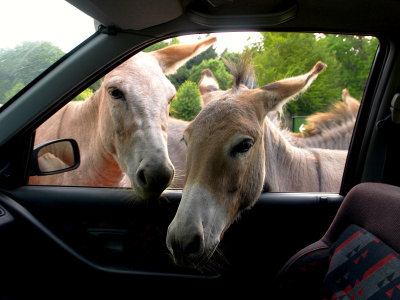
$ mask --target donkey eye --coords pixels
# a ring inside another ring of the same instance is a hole
[[[123,100],[125,99],[124,96],[123,92],[121,90],[117,89],[113,89],[109,91],[110,96],[114,99],[118,99]]]
[[[184,142],[187,147],[187,139],[184,134],[181,140],[182,141]]]
[[[249,139],[245,139],[240,142],[240,143],[233,147],[233,148],[231,151],[231,155],[234,156],[237,154],[240,154],[248,152],[250,150],[254,143],[253,140]]]

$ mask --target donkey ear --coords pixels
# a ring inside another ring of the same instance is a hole
[[[181,66],[190,59],[204,51],[209,47],[216,41],[216,37],[209,37],[197,43],[189,44],[178,44],[169,46],[162,49],[151,52],[151,53],[158,61],[163,71],[166,75],[174,73]]]
[[[315,66],[307,73],[302,75],[286,79],[271,83],[258,89],[261,94],[261,98],[263,102],[264,110],[264,115],[270,111],[281,110],[283,106],[291,99],[292,99],[302,92],[306,90],[317,77],[327,66],[321,62],[317,62]]]
[[[208,69],[204,69],[201,73],[201,78],[198,85],[198,88],[201,96],[213,91],[220,90],[219,84],[218,84],[217,80],[211,70],[207,68]]]
[[[360,103],[358,100],[351,96],[348,90],[347,89],[343,89],[342,92],[342,101],[346,104],[347,108],[347,110],[355,116],[357,115],[359,109]]]
[[[347,103],[350,96],[350,94],[348,90],[348,88],[347,90],[346,88],[342,90],[342,101],[346,103]]]
[[[198,85],[198,89],[200,93],[202,107],[206,106],[207,104],[215,98],[215,93],[211,93],[217,91],[221,91],[217,80],[210,69],[204,69],[201,73],[201,78]]]

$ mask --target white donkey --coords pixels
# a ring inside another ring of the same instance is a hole
[[[148,53],[140,52],[107,74],[99,90],[90,98],[82,102],[70,102],[37,129],[35,143],[40,144],[50,140],[62,138],[74,138],[78,143],[81,154],[81,164],[78,169],[62,174],[30,178],[30,184],[41,184],[93,186],[118,186],[126,173],[135,194],[140,199],[157,198],[171,182],[174,174],[174,168],[168,155],[167,142],[167,135],[169,104],[177,91],[165,75],[173,73],[189,59],[205,50],[217,40],[214,36],[201,41],[191,44],[174,45]],[[62,159],[62,152],[53,154]]]

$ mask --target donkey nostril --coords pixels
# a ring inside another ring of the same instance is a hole
[[[189,243],[185,246],[184,251],[187,255],[194,254],[195,254],[201,250],[202,242],[202,237],[199,235],[195,235]]]
[[[147,183],[147,182],[145,174],[144,169],[142,169],[138,171],[137,175],[139,182],[143,183],[142,184],[142,185],[146,185]]]

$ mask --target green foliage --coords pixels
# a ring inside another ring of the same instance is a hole
[[[86,89],[79,94],[79,95],[75,97],[72,101],[82,101],[92,96],[94,92],[93,93],[93,89],[89,88]]]
[[[336,91],[338,83],[332,80],[330,74],[335,74],[337,70],[337,65],[336,60],[325,54],[325,51],[319,46],[318,41],[313,34],[283,33],[263,33],[263,44],[259,47],[254,59],[257,78],[260,86],[282,79],[302,74],[311,69],[314,64],[318,61],[323,61],[329,66],[324,73],[316,80],[308,90],[295,101],[288,103],[285,108],[290,115],[308,115],[318,110],[323,110],[340,97],[340,93]]]
[[[241,54],[239,53],[230,52],[226,49],[222,52],[221,57],[222,58],[228,61],[238,61],[240,58]]]
[[[318,61],[322,61],[328,65],[326,69],[304,94],[300,95],[297,101],[292,101],[286,105],[285,112],[286,117],[290,119],[291,116],[308,115],[318,111],[327,111],[331,105],[340,99],[342,89],[347,88],[355,99],[361,99],[366,82],[378,44],[378,39],[368,37],[298,33],[281,33],[271,32],[262,34],[263,40],[246,48],[253,53],[253,61],[259,86],[278,80],[302,74],[309,70]],[[230,89],[232,85],[232,79],[231,75],[222,59],[236,61],[241,53],[233,53],[225,50],[219,58],[213,46],[208,50],[191,59],[174,74],[167,76],[178,90],[177,97],[171,104],[171,115],[186,120],[191,120],[201,108],[197,85],[200,79],[202,70],[208,68],[213,72],[222,90]],[[0,49],[0,103],[4,103],[61,57],[64,53],[57,47],[48,42],[26,42],[12,49]],[[79,95],[73,100],[83,100],[91,96],[101,85],[101,79]],[[174,38],[168,41],[163,41],[146,48],[146,52],[157,50],[179,42],[179,38]]]
[[[198,81],[196,81],[189,79],[194,76],[192,76],[193,72],[198,72],[198,70],[193,71],[192,68],[201,64],[205,61],[207,61],[213,59],[217,59],[218,56],[216,52],[214,47],[209,47],[207,50],[192,58],[184,65],[178,69],[176,73],[168,76],[169,79],[174,85],[177,90],[181,84],[182,85],[186,80],[190,80],[198,83]]]
[[[362,95],[378,45],[378,40],[375,38],[355,36],[331,35],[327,35],[325,38],[321,40],[330,55],[333,55],[341,66],[339,73],[341,83],[349,90],[353,97],[357,99],[361,99]]]
[[[202,63],[203,61],[212,59],[218,57],[218,54],[216,52],[214,47],[212,46],[205,51],[192,58],[186,63],[186,67],[187,69],[191,69],[194,66],[196,66]]]
[[[181,67],[180,67],[175,74],[171,74],[167,76],[171,83],[174,85],[175,89],[179,89],[180,86],[187,80],[190,75],[190,71],[185,65]]]
[[[173,38],[169,41],[162,41],[152,45],[143,50],[143,52],[148,52],[155,51],[161,49],[170,45],[177,44],[179,43],[179,39],[175,37],[176,38]]]
[[[362,95],[377,46],[378,40],[364,37],[329,35],[317,35],[302,33],[274,33],[263,33],[263,41],[255,45],[252,49],[255,53],[254,61],[257,78],[260,86],[278,80],[302,74],[311,69],[317,61],[322,61],[328,65],[326,69],[303,95],[299,97],[297,101],[292,101],[286,105],[286,112],[289,116],[298,115],[309,115],[318,111],[326,111],[334,103],[340,99],[342,89],[348,88],[353,97],[360,99]]]
[[[12,89],[8,90],[4,95],[5,100],[6,99],[10,99],[14,96],[25,87],[25,86],[26,85],[21,82],[17,82]]]
[[[200,94],[196,83],[190,81],[186,81],[178,90],[176,97],[171,103],[170,115],[173,117],[184,120],[189,121],[193,120],[197,114],[198,114],[202,107],[201,105]]]
[[[202,71],[207,68],[211,70],[216,78],[222,90],[230,89],[232,86],[232,76],[225,65],[220,59],[215,58],[206,61],[202,61],[202,63],[196,66],[192,67],[188,80],[194,82],[199,83],[201,76]]]
[[[39,42],[25,42],[12,49],[0,49],[0,103],[4,103],[12,97],[21,89],[29,83],[65,54],[62,50],[48,42],[37,41]]]

